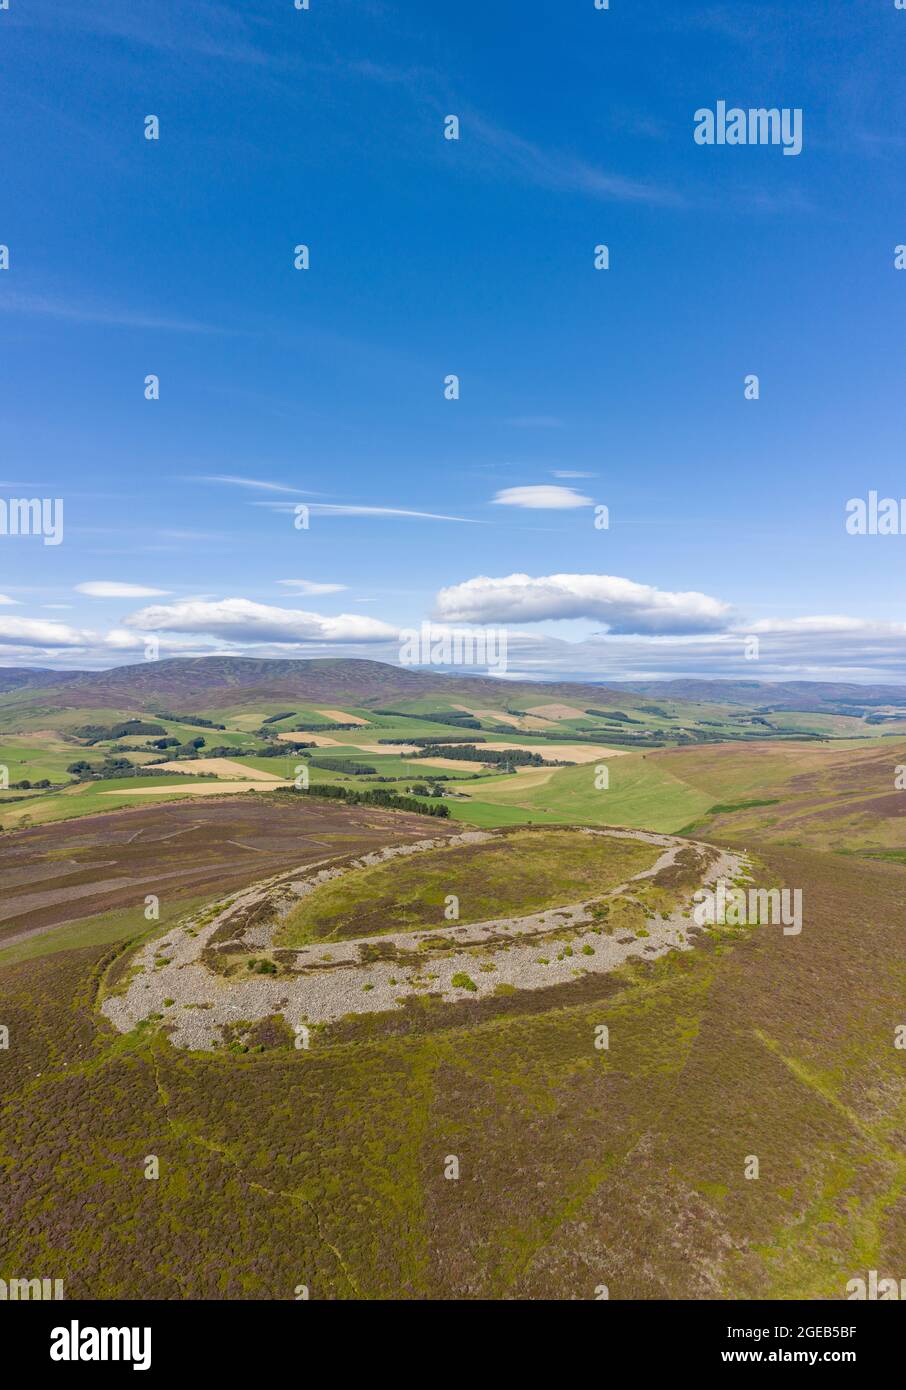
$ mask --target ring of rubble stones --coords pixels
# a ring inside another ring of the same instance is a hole
[[[748,872],[746,856],[652,831],[578,828],[575,833],[642,841],[663,848],[654,865],[607,892],[581,902],[514,917],[318,943],[291,950],[275,946],[274,937],[288,914],[309,894],[336,877],[404,855],[490,841],[507,832],[474,830],[450,837],[409,842],[359,855],[331,858],[259,883],[227,901],[189,918],[138,948],[125,979],[102,999],[101,1011],[118,1030],[126,1033],[145,1021],[159,1022],[175,1045],[196,1050],[217,1049],[232,1041],[237,1044],[259,1021],[280,1016],[300,1046],[309,1046],[310,1029],[351,1015],[401,1009],[412,996],[430,994],[449,1002],[560,985],[589,973],[608,973],[634,957],[652,960],[672,950],[691,950],[698,930],[691,912],[692,894],[667,915],[647,915],[644,934],[628,930],[605,934],[592,912],[608,899],[632,894],[632,885],[655,877],[690,847],[699,853],[703,868],[698,888],[734,881]],[[265,973],[227,974],[232,959],[255,952],[268,962]]]

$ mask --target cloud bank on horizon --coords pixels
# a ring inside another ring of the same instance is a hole
[[[478,576],[438,591],[430,613],[420,618],[435,637],[460,630],[505,632],[514,669],[505,674],[543,681],[671,678],[689,675],[772,679],[897,680],[906,670],[906,623],[870,620],[840,614],[746,620],[731,604],[698,591],[670,592],[618,576],[588,574],[510,575],[497,578]],[[343,612],[332,615],[239,597],[196,596],[152,605],[120,615],[115,625],[104,631],[76,626],[58,619],[0,616],[0,659],[4,664],[102,667],[140,659],[147,638],[153,635],[159,656],[219,654],[309,657],[329,653],[398,663],[408,627],[367,614]],[[110,581],[86,582],[74,588],[98,599],[148,593],[150,587]],[[341,583],[297,579],[274,581],[301,594],[326,596],[347,591]],[[745,657],[746,645],[757,637],[760,649],[757,671]]]

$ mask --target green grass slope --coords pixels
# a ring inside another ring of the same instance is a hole
[[[633,754],[608,759],[603,753],[600,762],[558,769],[543,780],[531,772],[512,778],[498,778],[468,787],[469,801],[451,802],[451,813],[458,819],[479,825],[512,823],[502,813],[498,822],[495,808],[515,818],[645,828],[667,833],[675,831],[706,810],[712,801],[708,793],[689,784],[681,774],[681,762],[675,774],[653,754]],[[596,767],[607,767],[607,789],[596,787]]]

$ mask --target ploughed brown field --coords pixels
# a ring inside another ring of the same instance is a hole
[[[164,902],[228,893],[284,869],[343,853],[353,853],[402,841],[457,833],[460,828],[437,819],[312,801],[303,805],[287,797],[276,799],[251,793],[209,802],[153,805],[24,830],[0,839],[0,947],[25,935],[120,908],[134,907],[139,921],[146,895],[154,894]]]

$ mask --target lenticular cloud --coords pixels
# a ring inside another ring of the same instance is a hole
[[[620,577],[604,575],[562,574],[534,577],[522,573],[499,578],[480,576],[439,591],[434,612],[439,619],[461,622],[531,622],[583,618],[601,621],[610,632],[624,634],[680,634],[724,630],[731,618],[731,606],[703,593],[664,591]]]

